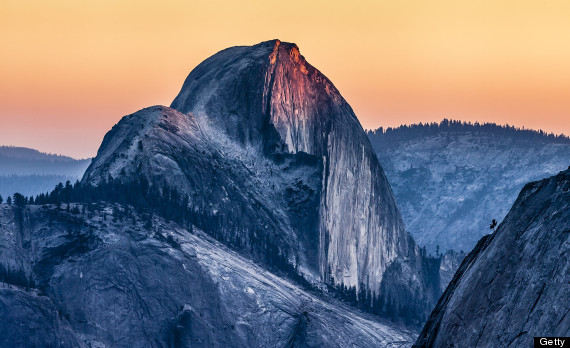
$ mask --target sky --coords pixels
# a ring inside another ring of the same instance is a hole
[[[32,147],[47,152],[82,158],[94,156],[106,132],[124,116],[151,105],[170,105],[189,72],[204,59],[226,47],[253,44],[272,39],[296,43],[307,60],[330,79],[353,108],[364,128],[369,129],[421,122],[438,122],[444,118],[505,124],[570,135],[570,1],[433,0],[317,1],[222,1],[210,0],[179,1],[1,0],[0,8],[0,144]]]

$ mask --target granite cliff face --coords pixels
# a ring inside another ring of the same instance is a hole
[[[343,347],[358,345],[373,346],[396,343],[410,345],[415,334],[393,323],[366,316],[333,299],[319,296],[304,290],[223,246],[195,227],[190,230],[154,217],[150,228],[146,219],[123,206],[104,204],[72,205],[85,213],[71,213],[53,206],[28,206],[21,208],[0,204],[0,347],[54,346],[59,347],[296,347],[314,346]]]
[[[275,40],[248,47],[235,47],[224,50],[205,60],[190,73],[171,107],[155,106],[125,117],[106,135],[97,156],[85,173],[83,183],[98,184],[108,176],[123,181],[143,176],[152,186],[172,186],[189,198],[189,204],[198,214],[204,230],[251,259],[266,262],[268,248],[316,288],[349,288],[378,302],[376,312],[418,323],[423,321],[441,293],[439,261],[426,258],[405,230],[388,182],[367,138],[351,108],[328,79],[304,60],[296,45]]]
[[[330,81],[303,58],[296,45],[273,40],[250,47],[236,47],[227,49],[206,60],[191,72],[171,107],[194,116],[200,125],[221,131],[232,142],[266,158],[281,154],[307,154],[315,158],[322,167],[322,177],[320,181],[317,231],[318,235],[318,271],[321,279],[358,287],[362,283],[373,289],[378,289],[386,268],[396,259],[401,256],[407,259],[419,257],[415,245],[405,231],[389,185],[369,143],[353,111]]]
[[[482,238],[463,262],[433,311],[416,343],[416,347],[443,347],[531,346],[534,336],[568,336],[570,332],[570,271],[570,168],[555,176],[525,185],[513,206],[495,233]]]

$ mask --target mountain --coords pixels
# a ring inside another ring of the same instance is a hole
[[[439,244],[439,250],[470,251],[480,238],[490,232],[489,225],[492,219],[502,220],[525,183],[551,176],[566,168],[570,163],[570,138],[563,136],[556,136],[538,131],[516,129],[512,127],[492,124],[474,124],[445,120],[440,123],[423,124],[376,130],[367,134],[391,184],[407,229],[419,245],[427,248],[428,253],[435,253]]]
[[[189,204],[202,222],[200,227],[256,260],[270,245],[280,257],[297,269],[302,277],[317,287],[330,286],[368,294],[366,298],[379,297],[381,302],[417,318],[430,309],[440,293],[438,260],[425,258],[405,229],[388,182],[369,142],[353,111],[331,82],[301,56],[296,45],[273,40],[258,45],[228,48],[205,60],[190,73],[170,107],[154,106],[125,117],[106,135],[96,157],[84,175],[83,182],[96,185],[107,180],[126,181],[141,177],[151,185],[172,187],[189,199]]]
[[[278,154],[306,154],[316,159],[322,168],[317,229],[319,245],[318,266],[321,279],[328,280],[332,277],[345,285],[358,287],[360,283],[369,284],[371,288],[377,288],[388,265],[399,256],[414,253],[413,245],[405,231],[389,185],[362,128],[351,108],[331,82],[300,55],[297,45],[274,40],[251,47],[238,47],[225,50],[204,61],[190,73],[171,107],[185,113],[191,113],[200,123],[215,127],[227,134],[227,140],[266,157]]]
[[[89,159],[78,160],[65,156],[42,153],[36,150],[22,147],[0,146],[0,194],[5,198],[12,195],[17,192],[21,193],[27,196],[40,194],[51,190],[60,182],[64,182],[68,180],[73,182],[80,179],[83,175],[90,162]]]
[[[53,205],[17,207],[0,204],[0,347],[52,346],[57,347],[186,347],[197,346],[220,347],[251,347],[312,346],[343,347],[355,345],[375,346],[393,343],[410,344],[417,333],[406,330],[397,324],[362,314],[335,299],[318,296],[263,268],[217,242],[194,227],[189,230],[177,224],[135,213],[129,207],[101,203],[84,205],[71,204],[75,208],[68,212]]]
[[[568,336],[570,332],[570,257],[570,168],[555,176],[525,185],[509,212],[494,234],[483,237],[464,261],[432,313],[416,343],[418,347],[435,346],[478,347],[501,346],[531,346],[535,336]]]

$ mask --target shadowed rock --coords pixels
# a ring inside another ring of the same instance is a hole
[[[75,215],[49,207],[29,206],[23,210],[23,223],[19,226],[12,223],[17,208],[0,205],[0,232],[1,238],[0,249],[15,248],[27,252],[19,252],[7,259],[0,253],[0,263],[13,262],[26,272],[36,288],[10,284],[11,279],[0,273],[0,347],[46,346],[69,347],[189,347],[196,346],[221,347],[316,346],[339,347],[361,344],[367,346],[383,345],[393,341],[411,342],[413,334],[393,323],[367,318],[333,299],[320,298],[275,275],[214,241],[196,229],[191,233],[177,225],[155,218],[152,229],[145,229],[145,220],[136,214],[126,218],[111,213],[123,211],[124,207],[102,205],[87,211],[85,215]]]
[[[515,203],[495,233],[481,239],[473,251],[467,256],[433,311],[416,343],[417,347],[431,346],[470,347],[509,346],[530,346],[534,336],[567,336],[570,332],[570,271],[570,169],[548,179],[527,184],[520,193]]]

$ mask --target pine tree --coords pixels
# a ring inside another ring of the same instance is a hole
[[[350,286],[348,289],[348,299],[349,303],[354,304],[354,305],[357,304],[357,297],[356,286]]]
[[[396,317],[394,301],[393,301],[391,296],[389,295],[388,295],[386,303],[386,315],[393,320]]]
[[[495,232],[495,229],[497,225],[497,221],[494,219],[493,219],[490,225],[490,229],[494,230],[492,231]]]
[[[374,290],[372,293],[372,301],[373,299],[372,308],[372,312],[377,315],[381,313],[381,303],[380,296],[375,294],[377,293]]]
[[[15,193],[13,196],[13,202],[15,206],[20,207],[24,207],[27,203],[27,198],[21,194],[19,193]]]
[[[9,195],[7,199],[7,204],[10,205],[12,204],[12,199]]]
[[[3,202],[3,199],[1,195],[0,196],[0,204],[4,203]]]

